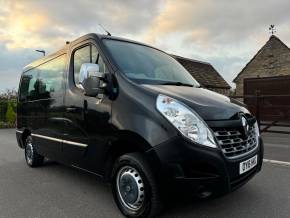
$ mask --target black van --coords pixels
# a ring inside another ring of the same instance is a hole
[[[111,182],[115,200],[122,213],[127,217],[156,216],[161,206],[163,193],[168,193],[172,190],[184,191],[192,195],[203,197],[222,194],[232,191],[244,184],[261,170],[263,155],[263,145],[256,120],[242,103],[203,88],[198,83],[176,60],[164,52],[150,46],[128,40],[105,35],[88,34],[68,44],[56,53],[34,62],[24,68],[20,82],[17,112],[17,126],[16,135],[19,146],[25,149],[25,156],[27,164],[32,167],[41,166],[45,157],[95,174]]]

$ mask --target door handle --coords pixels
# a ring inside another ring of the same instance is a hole
[[[66,108],[66,111],[69,112],[73,112],[77,111],[77,108],[73,107],[70,107]]]

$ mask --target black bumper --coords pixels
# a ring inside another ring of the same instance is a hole
[[[231,160],[231,159],[226,158],[220,149],[214,149],[203,146],[197,145],[187,141],[181,137],[176,138],[153,148],[150,152],[154,152],[157,156],[160,162],[160,168],[158,174],[161,180],[161,185],[167,189],[170,188],[166,186],[173,186],[180,191],[188,193],[192,195],[200,194],[200,192],[205,191],[218,195],[221,195],[234,190],[240,187],[252,178],[255,174],[261,170],[263,159],[263,142],[260,138],[259,147],[249,154],[240,158]],[[248,159],[256,155],[258,156],[258,164],[251,170],[241,175],[239,173],[239,163]]]
[[[24,148],[23,140],[22,139],[23,135],[23,131],[19,130],[16,130],[16,135],[17,143],[20,148]]]

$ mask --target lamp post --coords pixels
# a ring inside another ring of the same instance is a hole
[[[46,53],[45,50],[36,50],[34,51],[39,52],[43,54],[44,57]]]

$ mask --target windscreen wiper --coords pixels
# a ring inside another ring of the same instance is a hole
[[[194,85],[180,82],[165,82],[160,84],[161,85],[172,85],[179,86],[183,86],[194,87],[192,86]]]

